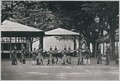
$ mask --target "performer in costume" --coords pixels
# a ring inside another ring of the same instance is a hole
[[[12,56],[11,54],[12,60],[12,65],[17,65],[17,49],[15,44],[14,49],[12,52]]]
[[[110,57],[110,49],[107,45],[106,54],[106,64],[104,65],[109,65]]]
[[[58,51],[56,45],[54,50],[56,54]],[[58,59],[57,55],[55,58],[56,59],[55,62],[57,65]]]
[[[78,53],[78,64],[76,65],[82,65],[83,64],[82,51],[81,47],[78,47],[78,51],[77,49]]]
[[[62,64],[65,65],[66,63],[66,52],[67,54],[66,46],[65,46],[63,51],[62,52],[63,56],[62,60]]]
[[[42,57],[43,50],[40,46],[39,49],[37,51],[37,65],[43,65],[43,55]]]
[[[71,59],[72,59],[71,55],[68,55],[67,58],[67,63],[70,64],[71,64]],[[68,54],[71,54],[71,47],[69,46],[68,50]]]
[[[102,64],[102,58],[101,49],[99,45],[97,52],[97,56],[98,54],[97,59],[98,57],[97,64]]]
[[[21,61],[24,65],[25,63],[25,55],[26,51],[24,45],[22,44],[21,57]]]
[[[35,61],[36,63],[35,59],[36,61],[36,56],[37,54],[36,49],[35,47],[32,53],[32,64],[36,64]]]
[[[52,52],[52,46],[50,46],[50,51],[48,51],[49,56],[47,65],[52,65],[53,64],[52,61],[53,57],[52,54],[53,50]]]

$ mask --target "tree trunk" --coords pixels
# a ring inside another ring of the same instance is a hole
[[[74,36],[74,41],[73,39],[74,45],[74,50],[76,50],[76,36]]]
[[[111,54],[110,55],[111,59],[115,60],[115,30],[113,26],[111,24],[110,27],[111,25],[110,29],[111,27],[109,35],[110,37],[110,52]]]
[[[95,55],[95,43],[96,42],[92,43],[92,48],[93,46],[92,53],[93,58]]]
[[[32,42],[30,42],[30,51],[32,51]]]
[[[90,50],[90,43],[91,42],[87,41],[88,50]]]
[[[97,47],[96,48],[96,43],[94,42],[92,42],[92,49],[93,47],[92,52],[92,56],[95,56],[95,51],[98,49],[99,43],[97,43]],[[97,54],[96,55],[97,57]]]

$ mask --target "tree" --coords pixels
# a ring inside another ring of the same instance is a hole
[[[95,1],[91,2],[83,1],[45,1],[24,1],[18,2],[20,1],[14,1],[16,2],[8,3],[12,5],[18,4],[16,6],[12,7],[4,7],[2,9],[2,17],[3,21],[6,17],[4,18],[4,12],[7,13],[7,14],[5,14],[8,18],[8,12],[9,8],[11,9],[10,13],[9,13],[11,17],[13,17],[16,21],[26,25],[32,26],[40,29],[47,30],[59,27],[65,28],[69,30],[74,29],[81,34],[84,35],[85,39],[90,43],[92,43],[93,47],[93,54],[95,54],[95,41],[100,37],[103,35],[103,30],[105,30],[109,33],[110,37],[111,51],[114,57],[114,50],[115,32],[114,30],[119,27],[115,25],[118,24],[118,18],[117,16],[119,12],[119,3],[116,1],[101,1],[103,2]],[[96,23],[95,20],[96,16],[100,18],[100,21]],[[3,1],[3,3],[6,3],[6,2]],[[47,12],[48,14],[45,13]],[[1,4],[3,5],[5,4]]]
[[[115,29],[119,28],[118,27],[117,24],[118,26],[118,17],[117,17],[119,13],[119,2],[117,1],[112,2],[110,1],[106,1],[104,2],[93,2],[89,4],[85,4],[84,7],[84,9],[85,11],[91,13],[89,12],[96,14],[94,15],[98,15],[100,18],[101,23],[102,21],[101,25],[103,25],[103,29],[107,31],[110,37],[110,45],[111,53],[113,58],[111,59],[115,59]]]
[[[86,12],[88,11],[83,10],[83,6],[81,5],[92,3],[90,2],[79,2],[81,1],[77,2],[51,2],[52,6],[50,6],[51,10],[52,11],[56,10],[54,11],[59,12],[60,15],[63,15],[58,17],[60,18],[58,19],[62,19],[64,26],[68,29],[74,29],[78,32],[82,33],[85,37],[87,41],[93,44],[93,47],[95,47],[95,40],[98,39],[99,35],[100,37],[100,33],[102,28],[95,23],[94,20],[95,14],[91,13]],[[64,25],[65,20],[68,21],[68,23],[67,21]],[[59,6],[56,7],[55,3]],[[94,50],[93,53],[94,55]],[[54,8],[55,6],[55,10]]]
[[[66,18],[67,16],[67,21],[69,21],[68,24],[69,24],[68,26],[70,29],[73,28],[77,30],[84,35],[87,40],[92,43],[93,47],[93,54],[95,51],[95,40],[96,40],[103,35],[103,30],[105,30],[109,33],[110,37],[110,44],[111,44],[110,46],[112,51],[111,52],[113,55],[114,58],[114,51],[115,33],[114,33],[116,28],[118,28],[119,27],[115,25],[118,24],[118,20],[117,16],[119,13],[119,5],[118,1],[110,2],[112,1],[108,1],[98,2],[100,1],[92,2],[82,2],[78,1],[80,2],[51,2],[50,5],[51,11],[55,11],[55,10],[62,13],[58,13],[62,15],[63,15],[63,19],[64,19],[64,15]],[[100,18],[100,22],[97,23],[95,22],[95,18],[96,16]],[[62,20],[62,17],[60,17],[61,18]]]

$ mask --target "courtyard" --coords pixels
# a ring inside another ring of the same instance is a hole
[[[4,80],[119,80],[119,65],[114,63],[112,60],[110,63],[110,65],[105,65],[103,61],[103,64],[98,64],[96,63],[96,59],[92,58],[91,59],[91,64],[89,65],[77,65],[77,58],[75,58],[72,60],[72,64],[68,64],[64,65],[61,64],[61,60],[60,58],[58,64],[50,65],[46,65],[47,63],[47,59],[44,60],[44,65],[32,65],[32,63],[31,59],[27,59],[29,58],[25,59],[27,60],[26,64],[21,64],[18,59],[18,65],[11,65],[11,63],[10,59],[2,59],[1,64],[1,79]]]

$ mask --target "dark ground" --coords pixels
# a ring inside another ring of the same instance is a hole
[[[119,65],[112,62],[110,62],[110,65],[105,65],[104,63],[102,64],[96,64],[96,60],[92,58],[91,60],[91,64],[89,65],[77,65],[77,60],[78,59],[74,58],[74,62],[70,65],[71,64],[67,65],[61,65],[61,61],[60,58],[58,64],[52,65],[54,66],[46,65],[46,60],[44,60],[44,65],[40,66],[42,65],[32,65],[32,63],[30,59],[28,59],[27,64],[21,64],[18,60],[18,64],[16,67],[15,65],[13,66],[11,65],[11,61],[7,59],[2,60],[1,63],[1,79],[4,80],[119,80]]]

